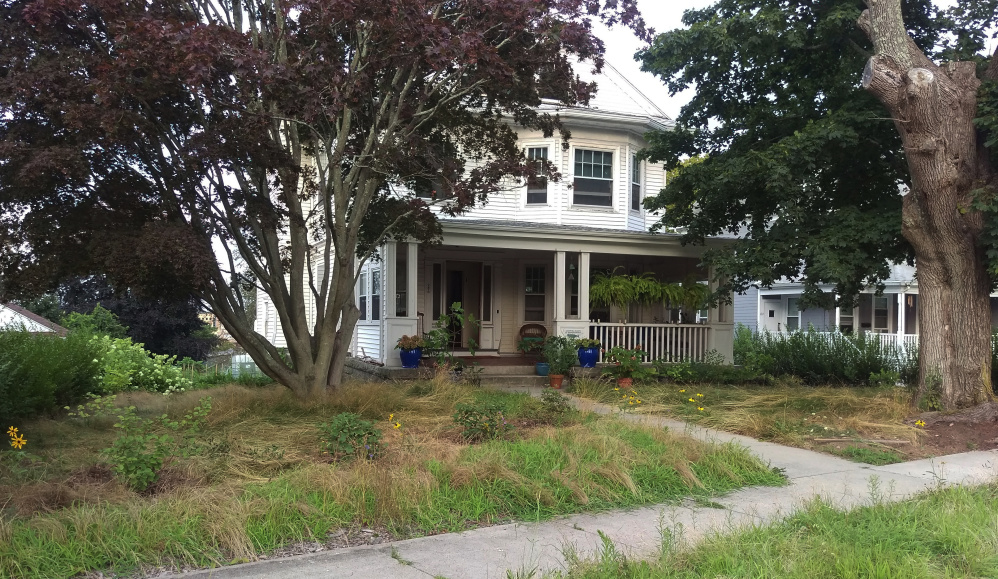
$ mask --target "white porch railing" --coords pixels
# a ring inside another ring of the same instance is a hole
[[[621,347],[630,349],[639,348],[648,353],[643,362],[658,360],[673,362],[688,360],[701,360],[707,352],[709,326],[698,324],[640,324],[591,322],[590,327],[590,337],[600,341],[602,348],[608,350],[614,347]],[[603,363],[603,353],[601,352],[599,361]]]

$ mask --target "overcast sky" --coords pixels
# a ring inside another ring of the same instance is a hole
[[[681,94],[670,98],[668,91],[660,80],[652,74],[641,71],[640,66],[634,59],[634,53],[644,47],[643,43],[636,38],[630,30],[619,26],[609,30],[601,27],[596,33],[606,44],[606,59],[638,88],[672,118],[676,117],[681,107],[690,97]],[[658,33],[682,27],[681,18],[684,10],[692,8],[701,8],[712,4],[714,0],[638,0],[638,5],[647,24]]]

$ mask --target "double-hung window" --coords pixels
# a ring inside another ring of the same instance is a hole
[[[381,308],[381,270],[373,268],[368,271],[364,271],[360,274],[357,289],[358,303],[357,303],[360,314],[359,320],[364,321],[373,321],[380,320]]]
[[[548,184],[545,167],[545,164],[548,158],[548,147],[531,147],[527,149],[527,156],[532,172],[527,181],[527,204],[547,204],[548,188]]]
[[[640,164],[636,155],[632,155],[631,160],[631,191],[630,206],[631,210],[637,211],[641,209],[641,177]]]
[[[524,321],[533,322],[544,321],[546,317],[545,306],[545,268],[542,266],[528,266],[525,271]]]
[[[576,149],[575,154],[573,190],[573,205],[583,205],[612,207],[613,173],[613,153],[593,150]]]
[[[786,331],[796,331],[800,329],[800,321],[799,298],[787,298],[787,306]]]

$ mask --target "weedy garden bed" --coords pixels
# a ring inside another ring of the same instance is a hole
[[[621,390],[607,379],[581,379],[576,381],[575,393],[582,397],[609,404],[619,404],[625,411],[673,416],[699,425],[793,446],[821,451],[872,464],[885,464],[978,449],[991,449],[998,446],[998,424],[967,430],[957,424],[939,423],[926,428],[913,423],[909,392],[905,388],[885,387],[834,387],[806,386],[787,381],[773,385],[749,385],[679,384],[652,382]]]
[[[36,421],[21,425],[25,448],[0,452],[0,577],[67,577],[96,570],[125,574],[152,567],[180,568],[207,567],[254,559],[262,553],[295,552],[295,544],[344,545],[361,532],[399,538],[459,530],[514,520],[538,520],[561,514],[677,500],[686,496],[710,496],[748,485],[779,485],[784,480],[739,446],[704,444],[677,434],[571,410],[554,398],[543,401],[520,395],[476,390],[441,379],[404,385],[351,384],[320,401],[301,401],[279,386],[252,389],[232,386],[169,396],[135,392],[116,399],[116,407],[135,406],[134,416],[156,426],[150,435],[169,435],[178,441],[156,479],[140,492],[122,482],[121,471],[101,449],[109,448],[119,433],[114,418],[98,416]],[[334,440],[320,446],[320,426],[346,411],[357,414],[350,427],[364,430],[363,420],[371,421],[381,437],[368,433],[362,451],[376,456],[349,459]],[[196,411],[204,396],[212,396],[210,412],[199,419]],[[501,436],[490,434],[500,424]]]

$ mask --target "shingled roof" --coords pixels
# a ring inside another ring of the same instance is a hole
[[[64,337],[68,334],[68,329],[63,327],[21,307],[11,303],[0,304],[0,310],[7,309],[15,313],[14,319],[15,323],[18,317],[25,318],[34,323],[30,325],[26,323],[22,322],[28,329],[31,333],[44,334],[53,334]],[[49,331],[31,331],[34,325],[42,326]]]

